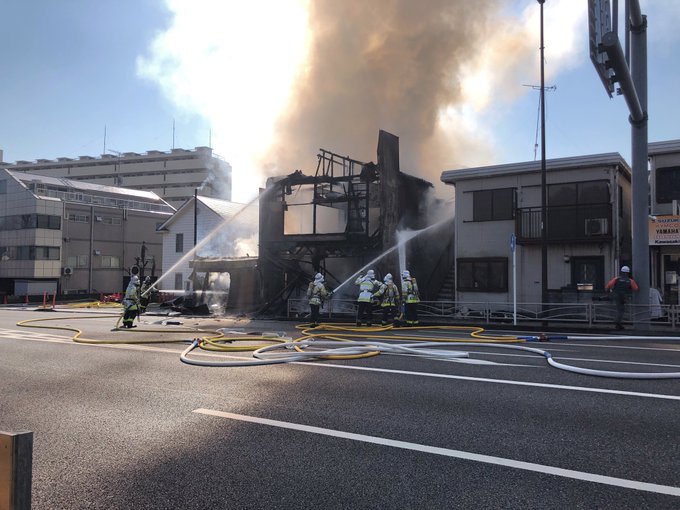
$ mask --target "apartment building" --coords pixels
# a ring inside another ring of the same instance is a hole
[[[0,294],[19,296],[26,295],[88,293],[109,293],[122,291],[130,267],[138,263],[151,271],[153,266],[162,267],[162,242],[155,230],[174,213],[175,209],[153,192],[127,189],[4,169],[0,169]]]
[[[17,161],[13,164],[3,163],[6,168],[18,172],[27,172],[37,175],[65,178],[69,180],[155,193],[175,208],[179,208],[182,204],[193,197],[195,190],[199,188],[199,195],[216,197],[227,200],[231,200],[232,182],[232,167],[208,147],[197,147],[193,150],[176,148],[168,152],[153,150],[143,153],[109,151],[97,157],[83,156],[76,158],[59,157],[55,160],[41,159],[34,161]]]
[[[441,181],[455,187],[455,220],[456,300],[467,302],[512,302],[515,290],[519,302],[539,304],[542,300],[542,170],[540,161],[443,171]],[[631,202],[631,168],[618,153],[601,154],[548,160],[546,164],[546,236],[548,301],[553,302],[574,302],[591,300],[593,293],[601,292],[608,278],[617,274],[621,264],[631,264],[630,206]],[[516,288],[512,283],[512,268],[513,258],[515,262]],[[633,272],[647,269],[633,267]]]

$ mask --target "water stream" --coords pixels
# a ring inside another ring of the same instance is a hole
[[[391,247],[363,266],[357,271],[351,275],[337,287],[334,289],[333,293],[335,294],[350,281],[354,281],[357,275],[361,274],[371,266],[375,264],[384,257],[396,250],[399,250],[399,261],[400,275],[406,268],[405,245],[413,238],[450,220],[451,219],[447,217],[429,226],[419,230],[407,231],[399,231],[397,234],[397,244]]]
[[[193,247],[155,281],[151,287],[144,292],[143,296],[149,294],[152,290],[178,267],[195,254],[211,240],[220,230],[224,228],[237,218],[240,214],[257,201],[269,191],[267,189],[248,202],[238,211],[232,216],[227,218],[215,227],[212,231]]]

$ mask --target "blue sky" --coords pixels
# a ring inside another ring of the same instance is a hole
[[[0,6],[5,42],[1,51],[4,78],[0,81],[0,145],[6,162],[86,155],[99,156],[104,149],[104,127],[108,151],[168,150],[173,146],[187,148],[209,144],[234,166],[235,201],[248,201],[264,182],[261,153],[274,150],[279,120],[301,76],[313,73],[305,57],[313,40],[304,28],[308,20],[305,0],[254,0],[250,2],[203,0],[4,0]],[[401,137],[402,161],[430,167],[421,176],[436,182],[441,171],[468,166],[533,160],[539,92],[522,85],[538,83],[538,5],[534,0],[485,1],[491,12],[495,3],[505,5],[493,27],[479,37],[496,53],[474,58],[457,69],[477,76],[465,98],[442,106],[440,121],[449,126],[440,130],[437,143],[426,139],[423,151],[437,152],[437,158],[409,157],[411,141],[402,125],[389,116],[369,120],[366,133],[376,131],[373,138],[359,145],[312,125],[295,158],[276,155],[276,172],[288,173],[298,167],[312,174],[316,166],[315,150],[322,147],[365,160],[374,160],[378,128],[388,129]],[[557,88],[547,93],[547,157],[551,158],[617,151],[630,160],[630,131],[624,98],[609,99],[590,62],[585,19],[586,0],[546,0],[546,84]],[[679,139],[677,93],[680,82],[680,33],[674,25],[680,17],[680,0],[641,1],[642,10],[649,18],[649,141]],[[499,33],[524,39],[516,54],[505,53],[509,39],[497,37]],[[394,10],[412,0],[380,0]],[[344,93],[353,94],[353,88],[339,77]]]

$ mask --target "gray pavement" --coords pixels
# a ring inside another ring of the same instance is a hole
[[[295,322],[233,319],[177,318],[181,325],[162,325],[162,317],[143,316],[139,333],[110,331],[115,323],[111,310],[59,310],[48,312],[3,308],[0,312],[0,430],[32,430],[34,434],[33,508],[168,508],[507,508],[680,508],[679,380],[605,379],[556,370],[535,354],[481,347],[466,347],[472,358],[494,364],[475,365],[429,358],[386,354],[358,360],[331,360],[247,368],[195,367],[178,361],[186,342],[135,345],[81,344],[72,342],[73,331],[19,328],[16,323],[25,319],[65,317],[53,324],[82,329],[84,338],[114,339],[130,334],[141,340],[176,338],[188,341],[196,334],[170,331],[189,326],[206,330],[224,328],[247,332],[284,331],[296,337]],[[573,340],[531,344],[550,351],[559,362],[603,370],[680,372],[680,340],[670,337],[666,339]],[[202,353],[196,355],[202,359],[251,358],[249,353]]]

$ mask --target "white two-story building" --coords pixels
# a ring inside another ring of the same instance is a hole
[[[516,235],[516,247],[514,252],[517,302],[540,303],[542,299],[542,245],[541,222],[542,170],[540,161],[443,171],[441,181],[455,187],[455,245],[454,250],[456,278],[455,300],[459,302],[508,303],[513,302],[513,252],[511,246],[511,235]],[[630,204],[631,196],[631,169],[618,152],[550,160],[546,161],[547,275],[548,301],[557,303],[591,300],[594,293],[601,292],[610,277],[617,274],[620,265],[631,263]]]

